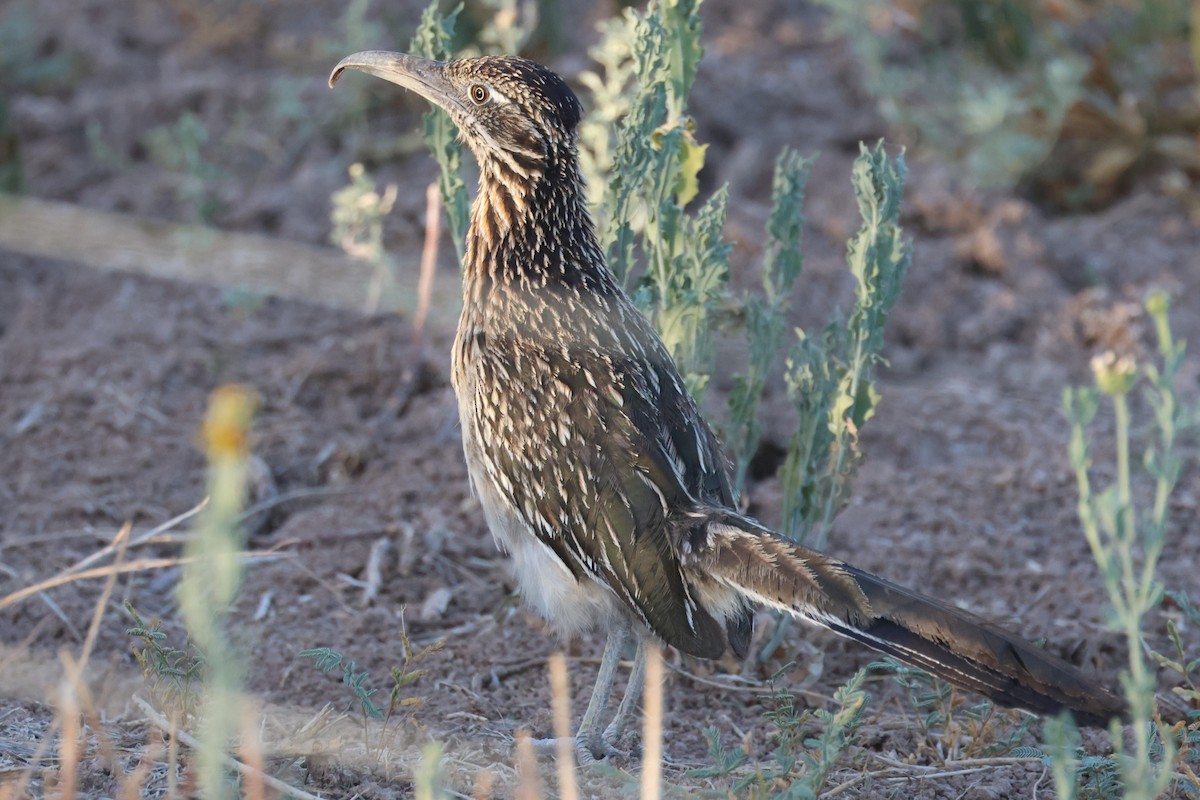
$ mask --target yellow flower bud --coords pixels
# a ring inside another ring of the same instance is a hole
[[[1118,396],[1127,393],[1132,387],[1136,381],[1136,365],[1132,357],[1123,355],[1118,357],[1113,351],[1107,351],[1092,358],[1090,363],[1097,387],[1103,393],[1112,396]]]

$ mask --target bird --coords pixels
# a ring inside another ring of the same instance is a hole
[[[704,660],[748,653],[755,610],[763,605],[831,630],[1001,704],[1045,715],[1069,711],[1080,725],[1103,726],[1126,712],[1123,701],[1070,663],[975,615],[788,540],[738,510],[721,447],[657,332],[609,270],[588,205],[577,155],[576,131],[584,109],[565,79],[536,62],[508,55],[439,61],[376,49],[346,56],[328,79],[331,88],[347,70],[360,71],[406,88],[448,112],[479,165],[478,191],[472,206],[462,266],[463,306],[452,350],[452,372],[469,478],[495,542],[509,555],[523,600],[564,638],[595,629],[608,634],[595,685],[573,741],[580,758],[614,757],[623,726],[639,701],[647,649],[663,644]],[[622,654],[631,642],[637,648],[625,695],[614,712],[611,693]]]

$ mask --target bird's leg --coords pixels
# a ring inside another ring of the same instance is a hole
[[[623,620],[610,628],[594,689],[576,736],[576,746],[582,761],[589,755],[596,760],[619,753],[605,739],[602,732],[603,716],[608,706],[616,673],[630,628],[627,621]]]
[[[625,693],[616,713],[604,732],[603,737],[606,742],[615,747],[619,740],[623,731],[624,724],[633,712],[640,700],[644,684],[646,660],[646,649],[649,645],[644,637],[639,636],[634,663],[629,676]]]

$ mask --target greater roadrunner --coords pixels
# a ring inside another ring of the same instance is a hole
[[[453,375],[470,478],[496,542],[511,556],[524,599],[565,637],[599,626],[609,633],[597,681],[575,741],[581,753],[599,758],[612,753],[622,722],[639,699],[644,649],[657,639],[696,657],[715,659],[729,649],[743,657],[749,644],[754,607],[765,605],[819,624],[1005,705],[1047,714],[1069,709],[1081,723],[1100,725],[1123,712],[1121,701],[1072,666],[980,618],[790,542],[736,511],[720,447],[656,332],[610,273],[598,242],[578,167],[575,131],[583,109],[562,78],[537,63],[508,56],[443,62],[372,50],[343,58],[330,77],[331,86],[346,69],[360,70],[410,89],[449,112],[478,162],[480,174],[463,264],[463,308],[453,349]],[[637,657],[624,698],[608,726],[604,725],[618,661],[631,633],[637,637]]]

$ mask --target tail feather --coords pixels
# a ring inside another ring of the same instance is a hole
[[[1069,710],[1081,725],[1103,726],[1126,711],[1123,702],[1069,663],[972,614],[894,584],[839,561],[784,540],[749,520],[725,515],[709,524],[709,546],[695,556],[704,560],[704,573],[757,601],[821,625],[1003,705],[1022,708],[1042,715]]]

